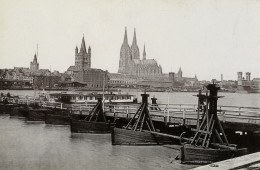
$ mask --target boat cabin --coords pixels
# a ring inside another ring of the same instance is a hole
[[[126,94],[121,94],[107,93],[103,94],[99,93],[90,93],[86,94],[80,93],[70,93],[62,92],[60,93],[53,93],[49,94],[50,98],[51,101],[67,103],[95,103],[98,101],[97,98],[100,97],[104,98],[105,103],[129,103],[133,102],[134,98],[134,95]]]

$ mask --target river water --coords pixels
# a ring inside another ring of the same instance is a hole
[[[42,122],[32,122],[21,119],[1,115],[0,120],[0,169],[34,170],[35,169],[50,170],[52,169],[57,170],[61,169],[66,170],[81,170],[85,169],[94,170],[103,170],[110,169],[116,170],[131,169],[135,170],[142,169],[148,170],[169,169],[189,169],[196,166],[187,165],[183,165],[178,161],[173,159],[178,155],[179,151],[175,149],[170,149],[163,146],[111,146],[111,136],[108,134],[104,135],[100,134],[72,134],[70,131],[70,126],[63,126],[47,125]]]
[[[33,169],[52,169],[56,170],[61,169],[69,170],[74,169],[79,170],[83,169],[96,170],[103,170],[107,169],[112,170],[131,169],[135,170],[140,169],[158,170],[159,169],[189,169],[195,167],[194,165],[184,165],[174,159],[179,153],[178,146],[174,149],[170,149],[164,146],[111,146],[111,135],[83,134],[72,134],[70,131],[70,126],[63,126],[47,125],[42,122],[31,122],[24,119],[11,117],[3,115],[0,118],[0,169],[20,169],[24,170]],[[259,94],[220,93],[224,98],[219,99],[219,104],[224,105],[241,106],[260,107],[260,100]],[[159,104],[163,103],[166,104],[169,97],[169,103],[184,103],[195,104],[197,103],[196,93],[178,92],[169,93],[149,92],[150,97],[156,97]],[[35,92],[31,91],[12,91],[2,90],[1,92],[5,93],[10,92],[11,94],[32,96]],[[141,101],[140,92],[125,91],[138,96],[138,101]]]
[[[260,94],[258,93],[245,94],[241,93],[225,93],[221,92],[220,91],[219,96],[223,96],[223,98],[218,99],[218,105],[230,106],[251,107],[259,107],[260,109]],[[197,93],[195,92],[147,92],[148,95],[149,93],[149,98],[156,97],[157,99],[157,103],[160,104],[197,104],[197,96],[196,98]],[[35,92],[36,94],[36,95],[42,91],[33,92],[35,91],[31,90],[0,90],[0,93],[4,93],[5,94],[9,92],[11,94],[26,96],[33,96]],[[138,98],[138,102],[141,102],[141,94],[144,92],[137,92],[133,90],[123,89],[122,88],[122,93],[128,93],[133,95],[137,97]],[[52,91],[48,93],[57,92],[61,92],[59,91]],[[81,93],[90,93],[85,91],[84,91]],[[79,92],[81,91],[77,91],[75,92]],[[151,99],[149,102],[151,103]]]

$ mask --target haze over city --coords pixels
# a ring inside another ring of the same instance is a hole
[[[29,0],[19,1],[1,0],[0,5],[0,68],[29,67],[39,43],[39,55],[38,60],[41,68],[64,71],[75,62],[74,50],[76,46],[80,46],[83,33],[87,46],[91,46],[92,52],[92,67],[107,70],[115,74],[118,70],[120,51],[124,36],[125,27],[127,27],[128,43],[132,44],[134,28],[136,27],[137,41],[141,54],[145,43],[148,60],[154,58],[162,67],[163,73],[176,72],[181,66],[184,76],[192,77],[196,74],[199,80],[220,79],[220,75],[224,74],[224,79],[237,79],[237,71],[251,72],[252,77],[260,77],[259,61],[260,51],[260,2],[256,0],[246,1],[248,0],[228,1],[221,0],[173,1],[120,1],[115,0],[107,1],[103,0],[99,1],[68,1],[37,1]]]

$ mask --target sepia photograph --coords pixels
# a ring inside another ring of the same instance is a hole
[[[181,170],[193,170],[260,169],[260,0],[254,0],[43,0],[0,0],[0,170]]]

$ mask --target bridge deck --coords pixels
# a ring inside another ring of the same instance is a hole
[[[224,128],[229,129],[244,131],[260,131],[260,108],[246,107],[222,106],[218,106],[218,115],[219,119],[223,124]],[[149,105],[149,109],[152,119],[152,120],[164,122],[166,124],[179,124],[189,126],[195,126],[197,123],[197,115],[198,111],[197,109],[197,105],[191,104],[173,104],[169,105]],[[104,110],[107,116],[122,118],[132,118],[136,112],[139,106],[138,104],[118,105],[105,104]],[[94,106],[89,104],[85,104],[83,105],[73,105],[72,109],[74,113],[78,113],[87,114]],[[200,112],[199,118],[202,119],[202,113]]]
[[[252,107],[247,107],[225,106],[218,106],[218,117],[221,122],[223,122],[223,129],[230,129],[238,131],[260,131],[260,108]],[[196,126],[198,117],[196,116],[198,115],[197,104],[161,104],[157,105],[149,105],[149,110],[153,121],[158,121],[163,122],[166,124],[179,124],[187,126]],[[140,105],[141,104],[114,104],[116,105],[106,103],[104,106],[104,110],[107,116],[122,118],[132,118],[136,112]],[[88,114],[96,104],[77,104],[69,105],[57,103],[53,104],[49,103],[46,103],[42,105],[45,107],[55,107],[65,109],[72,109],[72,112],[75,113]],[[201,111],[199,114],[199,119],[203,118]],[[20,101],[28,104],[31,102],[27,100],[25,101]]]

